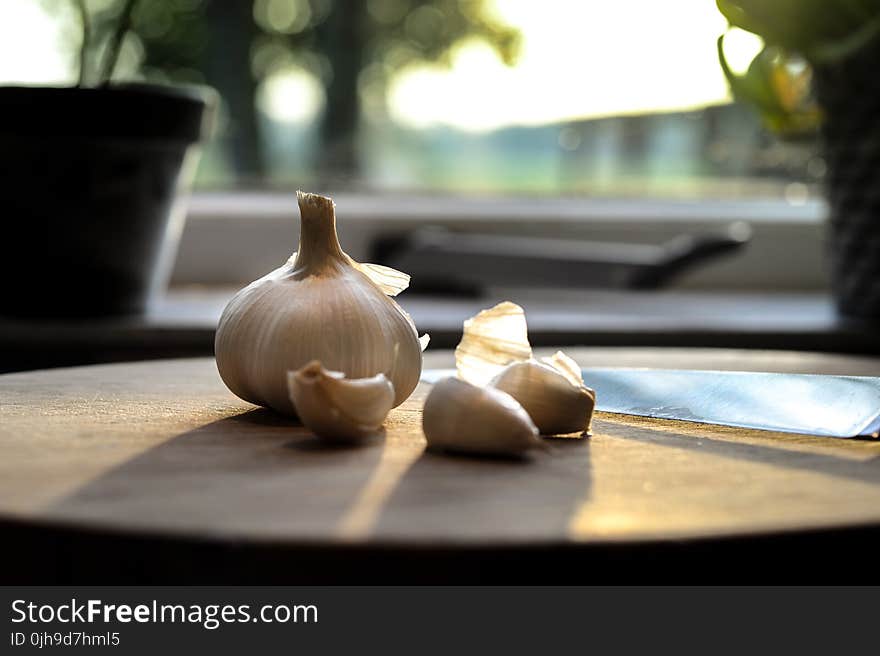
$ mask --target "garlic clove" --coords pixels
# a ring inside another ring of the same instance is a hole
[[[334,202],[326,197],[298,192],[297,196],[301,217],[299,249],[287,263],[241,290],[224,309],[215,335],[215,356],[220,376],[229,389],[242,399],[290,415],[296,414],[288,390],[287,372],[297,370],[313,360],[319,360],[327,369],[343,372],[348,379],[368,378],[382,372],[392,383],[395,393],[394,406],[404,402],[416,387],[421,373],[423,344],[411,319],[388,294],[400,292],[408,283],[409,277],[386,267],[359,265],[342,250],[337,237]]]
[[[481,386],[485,385],[506,366],[511,363],[532,358],[532,350],[528,341],[526,320],[522,306],[506,301],[481,312],[464,322],[462,339],[454,352],[458,377],[472,384]]]
[[[288,386],[291,400],[298,416],[304,425],[320,437],[338,441],[355,441],[377,434],[393,405],[395,395],[393,385],[383,373],[369,378],[349,379],[341,372],[325,370],[319,361],[313,361],[296,371],[288,372]]]
[[[510,302],[502,302],[464,322],[463,337],[455,352],[458,377],[476,385],[490,385],[510,394],[526,409],[542,435],[558,435],[578,432],[589,433],[595,402],[595,392],[584,385],[579,365],[561,351],[537,361],[533,358],[524,311],[520,306]]]
[[[537,427],[542,435],[560,435],[578,432],[588,434],[595,405],[595,393],[581,384],[575,383],[563,372],[547,363],[530,360],[509,365],[490,382],[491,386],[507,393],[520,403]]]
[[[538,435],[538,430],[521,405],[509,395],[495,388],[481,388],[459,379],[450,377],[435,383],[425,402],[423,412],[423,428],[429,447],[444,450],[487,454],[510,455],[520,454],[530,449],[545,447]]]

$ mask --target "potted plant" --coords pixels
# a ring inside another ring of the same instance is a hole
[[[114,70],[137,0],[125,0],[95,66],[89,60],[90,21],[83,0],[78,1],[83,28],[78,85],[70,87],[0,87],[0,191],[3,201],[3,234],[0,266],[5,284],[0,303],[0,315],[26,317],[81,317],[137,313],[144,309],[151,294],[165,286],[184,218],[176,193],[186,187],[194,170],[194,146],[205,133],[208,111],[215,103],[212,91],[205,89],[113,82]]]
[[[719,59],[735,97],[755,104],[768,127],[785,136],[799,136],[818,126],[822,151],[826,163],[825,189],[830,211],[828,242],[830,247],[832,288],[838,309],[846,317],[874,320],[880,319],[880,71],[880,0],[715,0],[718,7],[731,25],[762,36],[765,46],[742,76],[733,73],[724,58],[723,35],[718,42]]]

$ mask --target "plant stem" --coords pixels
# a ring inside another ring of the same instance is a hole
[[[116,28],[110,39],[107,52],[105,55],[99,79],[99,85],[103,86],[109,84],[116,66],[117,62],[124,39],[131,26],[131,20],[134,8],[139,0],[127,0],[120,14]]]
[[[79,55],[79,71],[77,85],[79,87],[85,86],[87,69],[87,52],[91,37],[90,30],[90,24],[87,10],[85,0],[76,0],[76,5],[79,15],[81,26],[82,38]]]

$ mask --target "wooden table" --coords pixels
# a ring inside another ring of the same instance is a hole
[[[550,450],[522,461],[468,459],[425,452],[419,417],[425,386],[389,417],[386,437],[359,447],[329,448],[294,423],[235,398],[220,382],[211,358],[89,366],[0,376],[0,543],[5,553],[2,580],[29,582],[221,582],[602,581],[628,575],[678,582],[714,573],[741,581],[760,571],[800,580],[833,576],[874,577],[873,551],[880,543],[880,441],[829,439],[600,414],[591,440],[553,439]],[[788,352],[681,349],[571,349],[581,365],[739,369],[868,375],[880,374],[879,359]],[[451,366],[449,351],[427,352],[426,367]]]

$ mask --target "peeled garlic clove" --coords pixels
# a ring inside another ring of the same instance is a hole
[[[481,312],[464,322],[462,338],[455,351],[455,358],[458,377],[475,385],[484,386],[505,367],[511,363],[531,359],[532,351],[527,334],[527,325],[523,308],[512,302],[506,301]]]
[[[595,393],[582,385],[575,384],[565,375],[555,368],[546,363],[530,360],[509,365],[491,381],[490,386],[505,392],[518,401],[528,414],[542,435],[559,435],[577,432],[589,432],[591,419],[595,405]]]
[[[283,266],[241,290],[229,303],[222,314],[215,337],[215,355],[220,376],[231,391],[244,400],[272,408],[284,414],[296,414],[288,390],[287,372],[297,370],[313,360],[318,360],[328,369],[341,372],[349,379],[368,378],[382,373],[389,379],[395,392],[394,406],[401,404],[415,389],[421,373],[422,347],[412,319],[386,294],[396,294],[407,286],[409,277],[386,267],[356,263],[342,249],[336,235],[334,203],[329,197],[297,192],[301,222],[299,250]]]
[[[545,447],[534,424],[520,404],[508,394],[493,388],[481,388],[456,378],[447,378],[436,383],[425,401],[423,412],[423,428],[429,447],[454,451],[490,454],[520,454],[530,449]]]
[[[395,397],[393,385],[383,374],[361,379],[347,379],[343,373],[324,369],[319,361],[312,361],[297,371],[288,372],[288,384],[291,402],[304,425],[320,437],[342,441],[355,441],[376,434],[380,429],[392,407]]]

